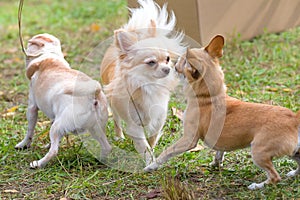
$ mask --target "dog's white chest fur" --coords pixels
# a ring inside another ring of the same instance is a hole
[[[118,115],[126,121],[137,125],[138,126],[142,126],[152,132],[159,129],[162,125],[166,117],[167,110],[169,98],[169,91],[165,88],[160,86],[148,84],[141,87],[131,94],[130,95],[130,91],[125,92],[124,95],[120,96],[116,95],[117,96],[112,97],[113,104],[113,108]]]

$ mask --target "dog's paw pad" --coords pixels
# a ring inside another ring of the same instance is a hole
[[[252,183],[252,184],[248,186],[248,189],[252,190],[259,189],[263,188],[264,186],[264,182],[260,183]]]
[[[30,163],[30,167],[31,169],[35,169],[40,167],[38,161],[34,161]]]

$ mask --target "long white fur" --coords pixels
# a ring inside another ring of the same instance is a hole
[[[153,79],[153,71],[144,66],[145,61],[135,61],[139,58],[144,57],[150,58],[155,55],[163,56],[167,57],[168,53],[178,56],[185,52],[186,48],[182,43],[183,37],[183,33],[174,32],[176,21],[173,11],[169,16],[166,5],[161,8],[152,0],[139,0],[140,7],[135,9],[130,9],[131,13],[131,17],[126,25],[122,27],[121,31],[128,32],[132,37],[122,37],[122,34],[118,35],[118,30],[115,34],[115,42],[117,41],[120,46],[120,52],[127,54],[123,61],[117,60],[115,70],[115,77],[110,84],[105,87],[107,94],[110,99],[115,122],[120,127],[120,116],[127,124],[127,133],[133,140],[136,149],[145,159],[147,165],[155,159],[150,146],[146,139],[146,133],[149,136],[157,135],[154,146],[161,135],[161,130],[164,124],[166,117],[170,92],[176,86],[177,82],[174,69],[171,62],[167,63],[160,63],[158,71],[164,68],[170,69],[169,74],[162,78]],[[137,115],[137,111],[133,106],[129,107],[132,102],[132,97],[137,88],[142,93],[140,97],[136,97],[133,103],[140,105],[139,114],[146,124],[138,125],[141,121]],[[132,38],[134,38],[130,47],[128,44]],[[151,36],[151,32],[156,33]],[[122,134],[118,137],[124,137]],[[125,40],[124,44],[121,43]]]
[[[137,0],[141,7],[137,8],[133,8],[129,9],[131,13],[131,17],[128,22],[123,28],[126,30],[128,30],[147,29],[151,20],[155,20],[157,29],[162,29],[170,31],[164,33],[167,34],[173,31],[175,27],[176,23],[176,20],[175,15],[173,11],[170,12],[170,17],[169,15],[166,4],[161,8],[152,0]]]
[[[174,46],[170,45],[168,49],[180,55],[185,52],[185,48],[179,44],[181,44],[184,36],[183,32],[175,32],[176,19],[175,15],[173,11],[168,12],[167,8],[167,4],[164,4],[162,8],[156,3],[152,0],[138,0],[140,7],[134,8],[129,9],[131,16],[127,24],[126,23],[123,27],[124,30],[136,32],[140,40],[147,38],[149,36],[144,32],[147,32],[152,20],[154,20],[156,27],[157,37],[166,37],[170,40],[170,44],[178,44],[178,45]]]

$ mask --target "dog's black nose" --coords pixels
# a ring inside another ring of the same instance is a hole
[[[162,71],[166,74],[168,74],[170,72],[170,68],[163,68]]]

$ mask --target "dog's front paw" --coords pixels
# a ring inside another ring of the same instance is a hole
[[[30,144],[27,143],[22,141],[23,142],[18,143],[14,148],[18,150],[21,150],[26,149],[30,147]]]
[[[211,166],[209,167],[215,168],[219,168],[223,167],[223,163],[221,162],[216,162],[215,160],[213,161],[209,164]]]
[[[265,183],[263,182],[261,183],[253,183],[247,187],[249,188],[247,189],[254,190],[263,188]]]
[[[146,172],[150,172],[158,169],[159,165],[158,163],[154,162],[144,168],[145,173]]]
[[[41,168],[42,167],[39,163],[39,161],[34,161],[30,163],[30,168],[33,169]]]

